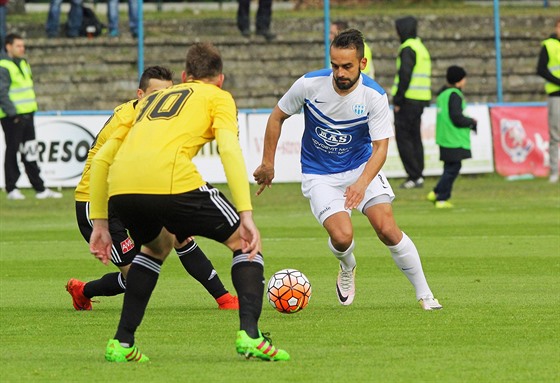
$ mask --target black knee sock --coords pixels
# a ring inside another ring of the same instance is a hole
[[[134,333],[142,321],[148,302],[157,282],[162,264],[164,262],[148,256],[140,252],[134,259],[128,272],[127,277],[127,288],[125,292],[120,320],[115,337],[120,343],[128,343],[131,347],[134,343]]]
[[[175,249],[183,266],[187,272],[206,288],[207,291],[216,299],[220,297],[228,292],[220,279],[211,262],[200,248],[197,243],[193,240],[183,247],[179,249]]]
[[[258,338],[258,322],[262,308],[262,302],[264,290],[264,262],[260,252],[252,262],[248,262],[248,254],[241,253],[241,250],[236,250],[233,255],[233,261],[231,274],[233,284],[238,294],[239,302],[240,329],[245,330],[250,337],[254,338]]]
[[[113,296],[124,293],[126,288],[126,283],[123,276],[120,272],[115,272],[106,274],[99,279],[88,282],[84,285],[83,295],[90,299],[96,296]]]

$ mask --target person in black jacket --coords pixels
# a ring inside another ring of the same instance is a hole
[[[537,74],[546,80],[545,89],[548,96],[548,113],[549,135],[550,183],[555,183],[559,181],[558,160],[558,147],[560,140],[560,17],[556,21],[556,33],[554,33],[547,39],[542,42],[542,47],[539,56],[537,67]]]
[[[396,19],[396,29],[401,42],[397,59],[397,72],[392,89],[394,112],[395,136],[399,154],[408,177],[399,187],[406,189],[423,187],[424,153],[421,137],[421,118],[424,107],[429,106],[431,99],[431,59],[428,51],[422,42],[417,36],[417,20],[412,16]]]
[[[451,208],[454,206],[449,202],[454,181],[458,177],[462,164],[462,160],[471,158],[470,130],[476,131],[478,121],[463,114],[466,105],[462,91],[466,83],[467,72],[461,67],[457,66],[450,66],[446,72],[447,85],[443,86],[437,96],[436,142],[440,148],[440,160],[444,162],[443,173],[434,189],[427,196],[428,200],[435,203],[435,208]]]

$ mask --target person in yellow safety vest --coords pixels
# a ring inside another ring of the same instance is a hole
[[[24,58],[25,48],[23,38],[17,34],[8,34],[6,38],[5,45],[6,53],[0,56],[0,121],[5,135],[6,149],[4,166],[5,176],[5,189],[7,193],[7,198],[13,200],[20,200],[25,199],[25,195],[17,188],[16,184],[20,176],[18,161],[18,152],[32,187],[36,190],[36,198],[40,199],[51,198],[61,198],[63,194],[45,188],[38,164],[38,145],[35,139],[34,114],[37,109],[37,105],[30,66]]]
[[[404,189],[421,188],[424,184],[423,172],[424,168],[424,153],[420,130],[422,113],[425,106],[429,106],[431,99],[431,59],[428,51],[422,42],[417,36],[417,20],[412,16],[396,19],[396,29],[401,41],[396,62],[397,71],[391,93],[393,97],[395,132],[395,137],[400,157],[408,178],[399,186]]]
[[[560,16],[556,21],[555,32],[547,39],[543,41],[537,65],[537,74],[546,79],[545,90],[548,96],[548,114],[549,136],[549,152],[550,170],[549,181],[552,183],[557,183],[559,179],[558,147],[560,139]]]
[[[375,72],[374,65],[372,59],[372,53],[371,49],[364,40],[364,56],[367,60],[366,67],[360,72],[374,79],[375,77]],[[349,29],[349,26],[347,22],[342,20],[337,20],[331,23],[329,33],[330,31],[329,37],[329,41],[333,41],[334,37],[339,33],[344,30]]]

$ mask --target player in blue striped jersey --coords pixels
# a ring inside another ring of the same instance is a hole
[[[318,221],[327,230],[329,237],[328,246],[340,263],[336,287],[339,301],[342,305],[351,305],[355,294],[355,267],[353,228],[350,216],[353,209],[359,210],[368,218],[378,237],[388,248],[396,264],[414,286],[417,299],[424,310],[434,310],[442,307],[434,297],[425,277],[418,252],[413,242],[398,226],[394,219],[391,202],[394,198],[393,190],[381,169],[387,157],[389,138],[393,136],[393,129],[389,117],[389,106],[387,96],[382,87],[370,78],[360,73],[366,64],[364,57],[364,41],[361,31],[351,29],[340,33],[332,41],[330,51],[332,68],[309,73],[298,79],[276,105],[267,122],[262,163],[254,172],[255,181],[260,185],[257,195],[273,182],[274,174],[274,162],[276,149],[284,121],[303,107],[305,123],[301,152],[302,182],[302,192],[310,201],[311,210]]]

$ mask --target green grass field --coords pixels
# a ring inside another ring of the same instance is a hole
[[[560,188],[543,179],[509,182],[497,176],[461,176],[454,187],[455,210],[437,211],[423,198],[436,179],[428,179],[425,190],[398,190],[394,208],[399,225],[417,244],[431,288],[445,309],[426,313],[419,308],[409,282],[394,265],[387,249],[378,241],[362,215],[354,214],[357,262],[357,294],[353,305],[345,308],[337,303],[335,288],[337,263],[326,246],[326,234],[313,218],[297,184],[278,184],[254,200],[255,218],[262,232],[267,279],[278,268],[296,268],[307,274],[314,289],[309,306],[299,314],[281,315],[264,302],[260,328],[271,333],[274,344],[289,351],[293,360],[283,363],[249,362],[236,356],[234,344],[238,321],[236,312],[220,312],[212,298],[191,278],[185,274],[175,254],[168,258],[137,336],[138,347],[152,359],[147,365],[107,363],[103,356],[107,340],[113,336],[118,322],[122,297],[101,297],[91,312],[75,312],[64,286],[69,277],[90,280],[117,269],[101,264],[92,257],[75,224],[72,190],[65,190],[63,200],[36,201],[28,189],[26,201],[8,201],[0,194],[0,382],[15,382],[361,382],[560,382]],[[211,259],[226,286],[232,291],[229,269],[232,255],[222,246],[199,237],[199,243]]]

